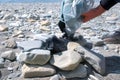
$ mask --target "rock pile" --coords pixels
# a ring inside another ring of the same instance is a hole
[[[60,31],[57,25],[57,23],[59,19],[59,10],[60,5],[58,4],[45,4],[39,3],[35,4],[25,3],[27,4],[20,3],[16,4],[12,3],[14,4],[0,4],[0,53],[0,74],[1,80],[63,80],[68,79],[79,80],[77,79],[84,80],[104,80],[102,75],[104,75],[106,71],[106,66],[105,68],[106,62],[105,57],[101,54],[103,49],[107,51],[113,49],[114,46],[114,52],[120,53],[120,47],[118,46],[105,45],[101,38],[103,34],[105,34],[113,30],[113,26],[109,28],[109,30],[104,26],[108,26],[112,24],[113,25],[118,25],[114,27],[114,28],[118,28],[119,22],[119,16],[115,15],[110,14],[111,16],[107,17],[104,22],[103,19],[104,17],[105,19],[106,14],[102,15],[102,16],[103,18],[94,19],[96,20],[89,23],[84,23],[80,29],[81,34],[86,38],[79,41],[72,41],[65,39],[61,38],[62,33]],[[93,43],[93,47],[91,50],[88,43],[85,42],[91,42]],[[99,49],[102,48],[101,52]],[[104,23],[104,25],[100,23]],[[1,6],[6,6],[4,7]],[[53,8],[54,5],[54,10]]]
[[[96,53],[80,45],[79,43],[70,41],[62,38],[58,38],[54,35],[43,34],[39,34],[39,38],[36,37],[37,38],[32,40],[28,40],[17,42],[12,41],[9,43],[3,43],[5,44],[9,44],[13,45],[13,43],[16,43],[17,46],[15,47],[21,49],[20,50],[20,53],[16,53],[12,51],[7,51],[1,54],[1,59],[4,59],[19,62],[19,64],[21,64],[20,68],[19,68],[21,73],[19,76],[19,78],[28,78],[43,77],[52,76],[56,74],[59,75],[58,79],[63,78],[73,78],[77,77],[82,78],[87,78],[89,74],[88,71],[91,69],[88,67],[88,63],[91,67],[95,68],[91,71],[96,71],[101,74],[103,75],[105,72],[105,60],[104,56],[98,53]],[[1,67],[4,66],[4,61],[1,65]],[[12,71],[14,70],[10,68],[8,68]],[[50,80],[55,80],[51,78]],[[57,47],[55,46],[56,44],[57,46]],[[13,48],[15,48],[14,47],[10,47]],[[33,36],[35,37],[35,35]],[[61,75],[63,76],[60,76]]]

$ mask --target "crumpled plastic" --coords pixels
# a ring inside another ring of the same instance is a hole
[[[75,31],[81,26],[82,21],[81,14],[82,14],[87,11],[91,9],[93,7],[94,1],[92,0],[64,0],[62,1],[61,10],[61,21],[63,21],[66,25],[66,29],[67,29],[69,33],[67,34],[71,34],[76,32]]]

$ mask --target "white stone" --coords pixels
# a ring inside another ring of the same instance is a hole
[[[4,25],[0,25],[0,31],[7,31],[8,29],[9,28]]]

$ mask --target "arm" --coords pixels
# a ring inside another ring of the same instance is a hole
[[[89,11],[85,13],[84,13],[81,15],[83,19],[83,22],[86,22],[100,15],[105,12],[105,11],[110,9],[110,8],[116,4],[117,4],[116,0],[101,0],[100,3],[101,4],[97,7],[93,9],[92,9]]]
[[[100,4],[99,6],[81,15],[83,18],[83,22],[86,22],[100,15],[106,11]]]

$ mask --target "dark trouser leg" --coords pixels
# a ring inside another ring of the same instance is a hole
[[[62,32],[65,32],[65,23],[61,21],[59,21],[58,24],[59,27]]]
[[[58,23],[59,29],[60,27],[61,32],[66,33],[63,35],[63,39],[65,36],[67,39],[68,36],[66,31],[66,27],[64,22],[60,21]]]

